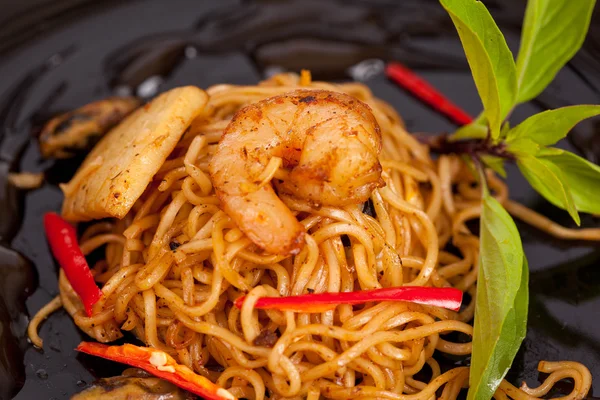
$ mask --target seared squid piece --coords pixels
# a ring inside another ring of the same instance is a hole
[[[77,152],[89,149],[100,140],[104,134],[120,122],[140,105],[140,101],[133,97],[112,97],[85,105],[75,110],[60,115],[47,122],[40,134],[39,139],[41,153],[46,158],[68,158],[74,156]]]
[[[173,89],[160,95],[151,102],[135,111],[114,128],[94,147],[69,183],[61,186],[65,196],[62,213],[65,218],[72,221],[80,221],[110,217],[123,218],[142,194],[154,176],[163,164],[195,117],[202,111],[208,100],[208,95],[198,87],[188,86]]]

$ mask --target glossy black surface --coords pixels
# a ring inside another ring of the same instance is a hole
[[[272,70],[310,68],[316,79],[349,79],[348,67],[367,58],[396,59],[408,64],[473,115],[481,108],[450,19],[435,1],[406,0],[348,1],[199,1],[91,2],[72,0],[57,2],[30,1],[18,13],[0,15],[0,399],[67,398],[95,379],[121,372],[113,363],[76,355],[73,349],[83,337],[63,310],[53,315],[40,329],[46,345],[43,353],[26,344],[24,333],[27,317],[58,293],[56,268],[43,237],[41,219],[44,212],[59,209],[62,196],[56,184],[68,180],[80,160],[55,162],[41,160],[34,136],[40,124],[52,115],[109,95],[131,93],[149,97],[160,91],[186,83],[205,87],[218,83],[253,84]],[[531,270],[531,300],[528,336],[508,377],[515,385],[524,380],[535,386],[539,380],[536,366],[539,359],[584,361],[600,383],[600,252],[595,244],[558,241],[519,223]],[[539,99],[518,109],[511,118],[514,123],[541,109],[581,103],[600,103],[600,20],[595,17],[584,48]],[[379,75],[367,82],[376,95],[392,103],[401,113],[412,131],[437,133],[451,130],[453,126]],[[503,30],[513,51],[518,48],[518,35],[524,7],[522,0],[485,1]],[[531,190],[516,169],[509,167],[509,181],[512,197],[569,226],[569,215],[549,205]],[[597,163],[600,159],[599,121],[582,123],[563,147],[578,151]],[[40,189],[21,194],[4,184],[7,170],[46,171],[46,183]],[[600,226],[598,218],[582,217],[584,226]],[[570,391],[568,383],[561,390]]]

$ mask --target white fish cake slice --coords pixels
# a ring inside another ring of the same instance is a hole
[[[208,95],[200,89],[191,85],[170,90],[134,112],[108,133],[92,150],[69,183],[62,186],[65,197],[62,210],[63,217],[71,221],[81,221],[109,217],[123,218],[142,194],[196,116],[202,111],[208,100]]]

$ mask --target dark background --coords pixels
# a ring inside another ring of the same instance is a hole
[[[310,68],[316,79],[348,80],[348,68],[367,57],[405,62],[474,116],[481,107],[453,26],[437,2],[417,0],[329,1],[145,1],[141,2],[41,1],[0,1],[0,400],[16,394],[16,399],[66,398],[97,378],[121,372],[114,364],[74,354],[73,348],[83,337],[63,310],[55,314],[42,326],[41,335],[45,340],[44,352],[33,349],[23,338],[28,316],[57,294],[56,267],[47,248],[40,225],[45,211],[59,210],[62,197],[56,183],[68,181],[79,161],[57,162],[42,160],[34,137],[41,124],[55,114],[116,93],[135,93],[147,96],[185,83],[205,87],[218,83],[254,84],[274,69],[295,70]],[[528,335],[508,377],[516,385],[523,380],[536,387],[541,378],[536,369],[538,360],[581,360],[600,381],[600,252],[595,244],[558,241],[519,223],[531,271],[531,291]],[[595,16],[584,48],[538,99],[517,109],[511,118],[513,124],[540,110],[572,104],[600,103],[600,20]],[[366,82],[376,95],[395,105],[412,132],[438,133],[452,130],[454,126],[379,75]],[[484,1],[507,37],[510,48],[516,51],[525,2],[518,0]],[[508,167],[511,197],[566,225],[573,225],[566,213],[553,207],[534,193],[514,167]],[[569,138],[559,144],[598,163],[600,156],[597,119],[580,124]],[[8,170],[45,171],[47,181],[42,188],[26,193],[12,191],[3,183]],[[598,219],[587,215],[582,217],[583,226],[600,226]],[[558,389],[570,391],[568,383]]]

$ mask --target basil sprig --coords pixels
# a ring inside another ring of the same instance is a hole
[[[561,139],[563,139],[574,126],[583,120],[600,114],[600,105],[577,105],[541,112],[530,117],[515,127],[508,131],[506,139],[509,142],[519,139],[529,139],[540,145],[545,146],[553,145]]]
[[[468,399],[490,399],[502,379],[508,371],[526,333],[526,325],[528,306],[528,274],[527,261],[524,255],[520,237],[514,222],[508,213],[496,199],[491,196],[484,184],[482,203],[480,241],[480,257],[479,277],[476,294],[476,314],[474,329]]]
[[[446,9],[455,25],[461,40],[480,97],[484,108],[489,127],[494,138],[499,137],[501,124],[515,103],[517,84],[515,63],[512,55],[501,32],[486,8],[479,0],[440,0],[442,6]]]
[[[578,225],[580,224],[580,219],[570,190],[560,169],[550,161],[530,155],[523,155],[518,157],[517,164],[520,170],[527,180],[536,191],[542,195],[553,204],[561,208],[566,209]]]
[[[562,174],[563,180],[570,192],[577,210],[581,212],[586,212],[596,215],[600,214],[600,167],[570,152],[559,149],[550,149],[554,151],[545,155],[543,151],[538,157],[543,160],[553,164]]]
[[[475,312],[473,344],[468,399],[487,400],[491,398],[510,366],[526,333],[528,298],[528,269],[519,234],[510,215],[488,192],[482,170],[482,164],[505,177],[504,161],[515,160],[521,172],[535,189],[551,203],[568,211],[576,223],[580,223],[579,211],[600,214],[600,167],[566,151],[550,147],[565,136],[580,121],[600,114],[600,105],[572,106],[537,114],[511,129],[506,119],[516,105],[529,100],[540,94],[581,46],[588,28],[595,0],[529,0],[524,21],[521,46],[516,64],[502,34],[482,2],[477,0],[439,0],[450,16],[459,34],[484,110],[475,122],[459,129],[449,141],[464,141],[473,146],[461,146],[474,150],[462,155],[474,159],[469,165],[478,166],[483,190],[480,230],[480,260]]]
[[[578,211],[593,213],[600,213],[600,204],[597,200],[600,195],[600,167],[590,163],[582,158],[564,150],[546,147],[554,144],[559,140],[565,137],[576,124],[587,118],[600,115],[600,105],[578,105],[542,112],[530,117],[509,131],[506,136],[506,143],[509,151],[516,155],[517,164],[522,174],[535,189],[550,202],[560,208],[567,210],[577,224],[581,224]]]
[[[517,72],[519,89],[517,99],[519,103],[530,100],[540,94],[553,79],[558,72],[575,54],[582,44],[589,26],[595,1],[583,0],[528,0],[523,26],[520,49],[517,61]]]

